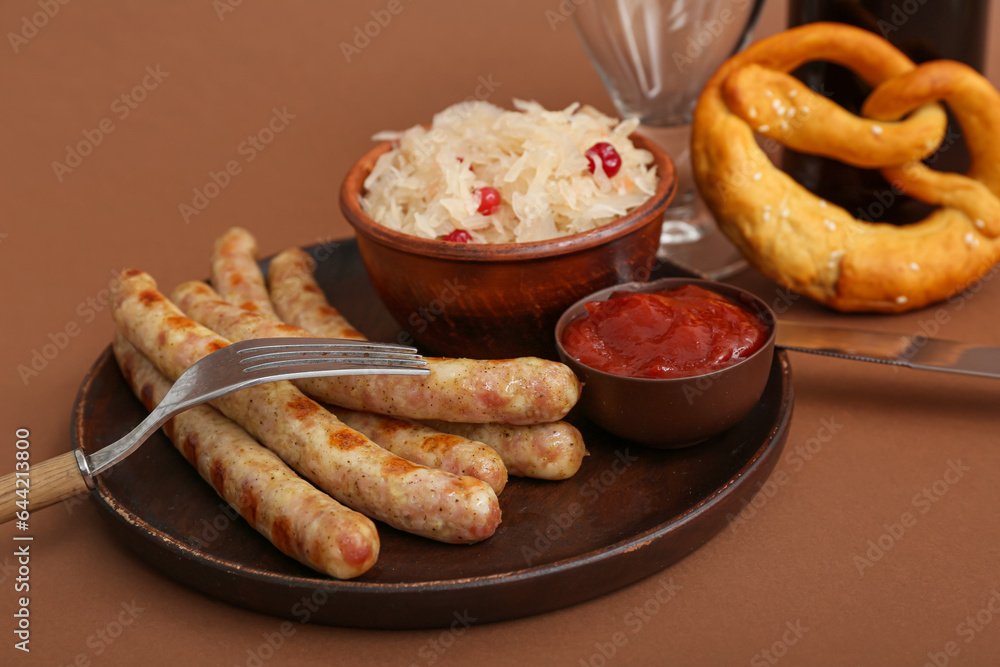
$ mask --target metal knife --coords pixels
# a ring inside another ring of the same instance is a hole
[[[777,323],[776,345],[784,349],[871,362],[899,365],[916,369],[949,372],[995,378],[1000,378],[1000,347],[981,346],[932,338],[921,335],[905,335],[874,331],[819,326],[784,320]]]

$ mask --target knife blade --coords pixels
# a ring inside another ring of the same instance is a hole
[[[783,349],[864,361],[897,365],[915,369],[956,373],[995,378],[1000,378],[1000,347],[982,346],[932,338],[921,335],[906,335],[876,331],[820,326],[791,321],[777,321],[776,344]]]

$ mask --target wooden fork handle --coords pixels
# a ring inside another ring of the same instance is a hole
[[[32,512],[52,505],[62,500],[88,491],[88,487],[78,464],[74,451],[70,451],[45,461],[31,465],[27,475],[15,472],[0,478],[0,523],[6,523],[16,518],[22,519],[22,512]]]

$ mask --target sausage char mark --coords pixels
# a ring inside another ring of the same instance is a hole
[[[271,527],[271,540],[278,549],[287,554],[294,553],[290,521],[287,516],[282,515],[275,518]]]
[[[183,442],[182,447],[183,453],[185,457],[192,465],[196,465],[197,455],[200,443],[196,432],[192,432],[187,434]]]
[[[155,290],[151,289],[146,289],[141,292],[138,297],[141,304],[147,307],[150,307],[157,303],[165,300],[164,297]]]
[[[464,443],[468,440],[451,434],[442,433],[430,436],[424,439],[423,449],[428,451],[441,450],[450,450],[456,446]]]
[[[130,354],[125,356],[120,365],[120,369],[124,377],[129,385],[133,385],[135,374],[135,359],[133,355]]]
[[[195,322],[186,317],[178,315],[171,315],[164,320],[164,328],[175,330],[181,330],[191,328],[197,326]]]
[[[239,505],[243,517],[253,526],[257,526],[257,516],[259,503],[257,495],[254,491],[250,480],[244,480],[242,484]]]
[[[386,459],[381,466],[380,471],[383,476],[388,477],[407,473],[418,468],[418,466],[398,456],[393,456]]]
[[[329,435],[328,442],[331,446],[343,450],[348,450],[360,447],[367,446],[369,441],[365,436],[348,429],[343,430]]]
[[[176,432],[176,426],[174,418],[170,418],[162,427],[163,431],[168,438],[173,442]]]
[[[224,488],[226,476],[226,472],[221,460],[217,458],[212,461],[210,468],[210,477],[212,485],[221,496],[224,496]]]
[[[314,401],[303,396],[298,396],[286,402],[286,407],[295,419],[301,421],[319,412],[321,409]]]
[[[410,424],[402,420],[390,417],[386,417],[383,419],[379,420],[378,429],[387,436],[391,436],[409,428]]]
[[[148,411],[152,411],[156,406],[153,395],[154,389],[151,382],[147,382],[142,385],[139,394],[140,399]]]

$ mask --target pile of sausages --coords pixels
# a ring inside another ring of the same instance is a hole
[[[163,429],[176,447],[229,504],[281,551],[318,571],[340,579],[358,577],[375,564],[380,543],[373,519],[414,534],[449,543],[472,543],[491,537],[502,519],[498,498],[510,475],[556,480],[574,476],[586,452],[579,430],[561,420],[577,401],[581,384],[566,365],[541,359],[485,360],[428,358],[428,376],[377,375],[330,377],[268,383],[235,392],[176,416]],[[258,266],[256,241],[245,229],[233,228],[216,241],[212,256],[211,284],[187,281],[166,297],[147,273],[125,270],[112,293],[112,314],[118,329],[112,350],[127,381],[149,410],[156,406],[176,378],[199,359],[235,341],[266,337],[317,337],[365,339],[327,300],[315,278],[312,257],[296,248],[273,257],[266,280]]]

